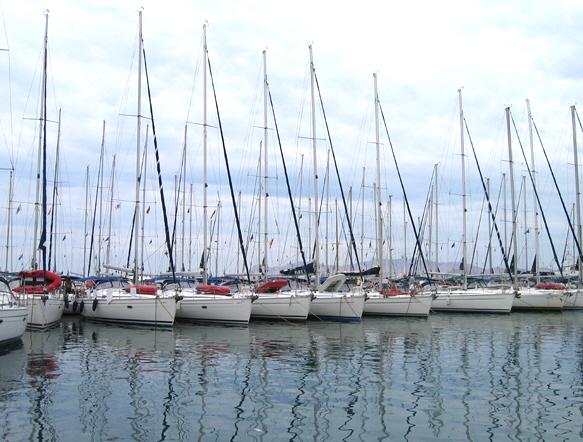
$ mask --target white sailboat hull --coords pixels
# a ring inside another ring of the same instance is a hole
[[[583,291],[579,290],[575,290],[565,294],[563,308],[564,310],[568,310],[583,309]]]
[[[317,292],[311,304],[309,315],[321,319],[327,319],[349,321],[359,321],[362,317],[365,305],[365,294],[353,295],[349,293],[339,293]]]
[[[19,339],[25,332],[28,322],[28,308],[25,306],[18,306],[0,305],[0,345],[6,344]]]
[[[500,313],[507,313],[511,311],[515,296],[513,292],[507,292],[495,290],[479,289],[464,290],[438,291],[437,296],[432,302],[432,309],[436,311],[467,312]]]
[[[109,298],[105,295],[84,299],[81,314],[86,318],[91,320],[114,323],[159,326],[172,326],[176,315],[177,303],[173,297],[164,297],[148,295],[137,295],[133,296],[110,296]]]
[[[176,314],[176,318],[189,321],[237,324],[248,324],[250,319],[252,307],[252,299],[249,297],[241,297],[221,296],[186,294],[182,292],[183,299],[178,302]]]
[[[259,294],[252,304],[251,313],[251,319],[281,320],[294,321],[303,321],[307,320],[312,300],[312,294],[294,294],[290,292],[281,292],[283,293],[263,294]]]
[[[531,288],[519,289],[519,297],[514,298],[513,307],[514,310],[562,310],[566,296],[563,290],[547,290]]]
[[[364,315],[389,316],[403,316],[428,317],[433,301],[433,294],[419,294],[414,297],[404,294],[385,296],[377,292],[368,293],[368,298],[364,305]]]
[[[62,316],[64,308],[64,302],[62,298],[58,297],[49,297],[38,295],[25,295],[28,303],[28,328],[42,329],[52,327],[58,324]]]

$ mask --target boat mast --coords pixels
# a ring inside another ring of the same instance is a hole
[[[12,248],[12,212],[13,190],[13,171],[11,168],[10,173],[9,183],[8,206],[7,234],[7,246],[6,250],[5,271],[9,271],[12,270],[13,263]]]
[[[182,264],[181,269],[184,273],[185,269],[185,230],[187,209],[186,208],[186,160],[187,138],[187,130],[188,124],[185,124],[184,139],[183,153],[182,164],[182,217],[181,221],[182,225],[181,252],[181,258]],[[180,189],[179,187],[178,192],[180,198]]]
[[[467,231],[467,212],[466,189],[465,151],[464,122],[465,124],[462,102],[462,93],[460,88],[458,91],[459,98],[460,118],[460,132],[461,154],[461,159],[462,163],[461,167],[462,177],[462,198],[463,222],[462,245],[463,254],[462,255],[463,263],[462,267],[463,277],[463,290],[467,289],[467,243],[466,239]]]
[[[316,290],[319,286],[320,271],[319,246],[319,238],[318,231],[319,227],[318,216],[318,187],[317,154],[316,123],[315,104],[315,70],[313,60],[312,45],[309,46],[311,77],[311,104],[312,132],[313,161],[314,181],[314,209],[315,237],[314,241],[315,249],[315,267],[314,269],[316,282],[315,284]]]
[[[571,111],[573,146],[575,175],[576,197],[576,207],[577,233],[577,239],[581,245],[582,237],[581,208],[581,197],[579,175],[579,169],[578,152],[576,128],[576,109],[574,105],[570,106]],[[581,284],[583,272],[583,263],[581,262],[578,253],[577,264],[579,278],[578,280]]]
[[[52,240],[49,257],[48,269],[56,273],[57,263],[56,257],[58,256],[57,251],[58,243],[57,239],[58,213],[57,209],[59,197],[58,188],[60,176],[59,177],[60,160],[61,114],[61,109],[59,109],[58,120],[58,127],[57,136],[55,168],[53,190],[52,214],[51,229],[51,234]],[[50,259],[54,256],[54,260]],[[50,265],[52,260],[52,266]]]
[[[108,238],[106,246],[105,263],[111,263],[110,257],[112,234],[112,226],[113,212],[114,208],[113,206],[114,190],[115,178],[116,158],[116,154],[113,155],[112,164],[111,176],[110,187],[109,210],[108,231]]]
[[[87,245],[88,229],[88,224],[90,201],[89,178],[89,165],[86,166],[85,191],[85,197],[84,220],[84,229],[83,252],[83,269],[82,276],[85,277],[87,276],[86,266],[87,260],[87,253],[88,249]]]
[[[388,239],[389,261],[389,272],[388,272],[391,277],[395,276],[393,258],[392,230],[392,196],[394,195],[389,195],[388,206],[388,220],[389,224],[388,229]]]
[[[539,265],[540,257],[539,224],[539,212],[536,191],[533,191],[534,224],[535,249],[534,268],[536,275],[536,283],[540,284],[540,269]],[[532,179],[533,189],[536,189],[536,176],[537,174],[535,161],[534,150],[533,122],[529,99],[526,100],[528,119],[528,123],[529,139],[531,155]]]
[[[373,73],[374,83],[375,107],[375,133],[376,155],[376,195],[377,209],[376,213],[377,217],[377,244],[378,254],[379,276],[381,280],[384,276],[382,236],[383,231],[382,214],[381,189],[380,155],[380,136],[379,113],[379,102],[378,91],[377,74]]]
[[[202,270],[203,284],[208,284],[207,255],[208,239],[207,198],[207,189],[208,185],[207,180],[207,101],[207,76],[208,54],[206,34],[206,22],[203,26],[203,90],[203,241]]]
[[[438,176],[438,164],[435,164],[435,182],[434,191],[435,199],[434,197],[435,205],[434,215],[435,225],[435,268],[438,273],[440,271],[439,266],[439,228],[438,207],[439,209],[438,199],[439,195],[438,190],[438,183],[439,185]]]
[[[262,268],[263,272],[263,280],[267,282],[268,274],[268,198],[269,194],[268,189],[268,133],[267,135],[268,95],[267,68],[266,61],[266,49],[263,52],[263,68],[264,80],[263,84],[264,106],[263,144],[264,170],[264,241],[263,239],[264,255]]]
[[[134,233],[135,237],[134,244],[134,266],[133,283],[137,284],[138,280],[139,262],[140,262],[139,251],[140,250],[138,246],[140,233],[140,215],[139,211],[140,201],[140,184],[141,164],[140,160],[141,154],[141,141],[140,137],[141,133],[141,91],[142,69],[142,53],[143,49],[142,30],[142,9],[139,12],[139,31],[138,68],[138,86],[137,109],[136,147],[136,173],[135,196],[135,220]]]
[[[146,203],[146,173],[147,155],[148,141],[149,125],[147,125],[145,133],[146,135],[145,144],[144,142],[143,164],[141,177],[142,189],[141,187],[142,197],[142,203],[141,208],[142,214],[141,233],[141,240],[139,244],[141,252],[140,255],[140,262],[142,269],[142,275],[144,271],[143,264],[143,258],[145,254],[145,215],[147,215],[145,201]],[[138,243],[136,243],[135,247],[138,247]]]
[[[508,144],[509,175],[511,191],[512,221],[512,226],[513,252],[514,256],[511,262],[511,276],[514,289],[517,290],[517,275],[518,250],[516,237],[517,231],[516,220],[517,222],[516,209],[515,192],[514,171],[514,167],[512,151],[510,118],[510,108],[507,106],[506,111],[507,128]]]
[[[38,260],[37,255],[39,248],[38,237],[40,217],[41,168],[43,145],[46,145],[46,94],[47,72],[48,33],[48,10],[44,11],[45,19],[45,29],[43,53],[43,70],[41,84],[41,104],[39,118],[39,142],[37,168],[36,193],[35,204],[34,230],[33,237],[33,250],[31,264],[31,268],[34,270],[38,268]]]

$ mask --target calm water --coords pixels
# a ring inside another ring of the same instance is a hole
[[[583,436],[583,311],[546,314],[514,313],[507,315],[433,314],[427,319],[391,318],[366,318],[360,323],[309,322],[297,325],[282,323],[252,323],[247,327],[176,325],[171,331],[101,325],[70,318],[63,321],[60,327],[46,332],[27,332],[20,343],[0,355],[0,438],[10,441],[103,441],[107,440],[170,441],[261,441],[284,440],[309,441],[436,440],[581,440]]]

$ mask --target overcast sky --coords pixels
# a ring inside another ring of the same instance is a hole
[[[519,133],[513,141],[517,194],[526,170],[519,145],[529,149],[525,100],[530,98],[533,116],[570,208],[575,201],[570,106],[578,103],[583,93],[581,63],[583,48],[578,25],[583,21],[583,5],[570,1],[448,1],[331,3],[317,0],[284,3],[253,0],[245,2],[151,1],[2,1],[0,50],[1,86],[0,112],[2,135],[0,154],[3,169],[14,168],[13,242],[6,262],[9,170],[1,170],[2,210],[0,229],[2,267],[13,271],[30,266],[36,161],[38,148],[39,91],[45,23],[44,10],[49,10],[49,50],[47,106],[49,158],[54,169],[58,111],[62,112],[57,258],[62,272],[83,272],[87,167],[90,175],[90,203],[94,206],[103,123],[105,127],[104,198],[109,199],[113,155],[116,159],[112,225],[112,264],[123,265],[127,259],[135,183],[138,10],[143,7],[143,33],[164,184],[170,210],[174,211],[174,178],[180,171],[186,121],[188,126],[186,187],[193,186],[193,226],[185,223],[185,236],[191,229],[194,243],[178,247],[193,255],[185,267],[197,267],[200,258],[202,97],[201,38],[205,23],[220,116],[236,188],[241,194],[241,216],[246,237],[259,233],[253,198],[263,131],[262,52],[266,50],[268,78],[280,135],[298,200],[300,172],[304,178],[299,206],[308,213],[307,199],[313,194],[309,80],[309,44],[313,47],[314,63],[332,141],[327,139],[320,110],[317,124],[319,181],[322,188],[328,147],[334,147],[346,193],[352,187],[355,234],[363,246],[364,261],[373,259],[372,188],[376,180],[373,98],[373,73],[377,73],[380,101],[415,218],[422,217],[435,166],[439,164],[439,260],[460,261],[461,191],[458,89],[463,88],[464,114],[485,175],[490,178],[493,197],[498,199],[502,174],[509,171],[504,109],[509,105]],[[297,245],[291,228],[289,208],[281,209],[287,199],[274,131],[270,129],[269,186],[271,219],[266,237],[274,240],[270,267],[295,262]],[[223,209],[222,228],[213,230],[214,240],[230,251],[235,250],[231,205],[209,79],[209,217],[220,198]],[[383,125],[381,150],[383,206],[386,214],[390,194],[392,198],[394,257],[403,256],[403,199]],[[152,163],[148,170],[151,193],[144,204],[152,208],[146,234],[148,271],[165,270],[163,228]],[[538,143],[536,149],[539,188],[560,256],[564,253],[567,228]],[[482,231],[476,261],[483,261],[488,220],[482,211],[483,195],[472,156],[468,157],[469,239]],[[533,222],[531,205],[526,216],[520,213],[520,242]],[[216,265],[216,272],[238,270],[234,253],[227,262]],[[547,243],[541,262],[551,266],[552,256]],[[336,178],[330,178],[332,201],[339,195]],[[145,88],[141,114],[149,115]],[[148,163],[153,160],[153,140],[149,137]],[[104,220],[102,242],[108,235],[109,224]],[[530,261],[534,253],[534,235],[530,235]]]

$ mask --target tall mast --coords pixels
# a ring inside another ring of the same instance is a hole
[[[133,283],[137,285],[140,260],[138,243],[139,245],[140,225],[140,213],[139,209],[140,203],[140,182],[141,164],[140,160],[141,154],[141,97],[142,63],[143,40],[142,37],[142,9],[139,12],[139,41],[138,56],[138,81],[137,114],[136,143],[136,173],[135,196],[135,220],[134,233],[135,237],[134,244],[134,268]]]
[[[87,258],[87,251],[89,250],[87,246],[88,228],[88,222],[90,202],[89,169],[89,164],[86,167],[85,192],[85,199],[84,222],[84,229],[83,252],[83,269],[82,276],[85,277],[87,276],[86,268]]]
[[[458,89],[460,113],[460,132],[462,171],[462,194],[463,226],[462,241],[463,255],[462,253],[463,261],[462,271],[463,273],[463,288],[467,290],[467,243],[466,239],[467,231],[467,212],[466,189],[465,151],[464,120],[461,89]]]
[[[263,153],[264,165],[264,239],[263,243],[264,251],[264,260],[262,268],[264,273],[263,278],[267,282],[268,272],[268,198],[269,194],[268,189],[268,141],[267,130],[268,100],[268,87],[267,76],[266,53],[264,49],[263,53],[264,85],[263,83],[264,100],[264,128],[263,147],[264,155]]]
[[[186,160],[187,138],[187,129],[188,125],[185,124],[183,152],[182,169],[182,224],[181,253],[181,258],[182,264],[181,269],[184,273],[185,269],[185,236],[186,214]],[[179,194],[180,196],[180,189],[178,189]]]
[[[61,109],[59,109],[58,120],[58,127],[57,136],[55,168],[53,191],[53,204],[52,211],[53,217],[52,226],[54,226],[51,233],[52,239],[51,254],[49,255],[54,257],[51,267],[51,260],[50,256],[48,265],[49,269],[56,273],[57,265],[57,255],[58,257],[57,248],[59,243],[57,240],[58,212],[57,208],[58,206],[58,190],[60,175],[59,177],[60,161],[60,145],[61,123]]]
[[[388,206],[388,220],[389,224],[388,229],[388,239],[389,261],[389,270],[388,272],[391,277],[394,276],[393,255],[392,232],[392,195],[389,195]]]
[[[438,164],[435,164],[435,182],[434,191],[435,199],[434,197],[435,205],[434,215],[435,225],[435,265],[436,271],[439,271],[439,228],[438,207],[439,209],[438,199],[439,195],[438,190],[439,181],[438,180]]]
[[[207,256],[208,240],[207,197],[207,189],[208,185],[207,180],[207,80],[208,58],[208,53],[206,35],[206,23],[203,26],[203,88],[203,140],[203,244],[202,267],[203,285],[208,282]]]
[[[9,271],[13,269],[12,244],[12,211],[13,189],[13,171],[11,168],[10,173],[9,183],[8,206],[7,234],[7,243],[5,265],[5,271]]]
[[[537,284],[540,283],[540,273],[539,266],[540,254],[539,231],[539,213],[536,192],[533,191],[534,226],[535,248],[535,266],[536,280]],[[536,189],[536,174],[537,176],[534,152],[533,134],[532,125],[532,116],[530,106],[530,100],[526,99],[528,118],[529,139],[531,155],[531,164],[533,189]]]
[[[574,105],[569,108],[571,109],[572,129],[574,160],[575,175],[576,197],[576,205],[577,235],[577,239],[580,245],[581,244],[582,238],[581,207],[581,197],[579,177],[579,169],[578,152],[576,128],[576,109]],[[582,280],[583,268],[583,263],[579,262],[579,254],[577,254],[577,265],[579,276],[579,284]]]
[[[509,175],[511,191],[512,219],[512,225],[513,249],[514,259],[510,262],[514,262],[511,269],[512,275],[513,287],[517,290],[517,278],[516,273],[518,258],[517,238],[516,237],[517,231],[516,220],[517,222],[516,210],[514,172],[511,137],[510,114],[510,108],[507,106],[506,111],[507,128],[508,144]]]
[[[141,230],[140,235],[141,235],[141,239],[139,243],[140,251],[140,263],[143,263],[143,259],[145,252],[145,233],[146,197],[146,174],[147,154],[148,140],[149,126],[147,124],[145,134],[146,134],[143,153],[143,166],[141,169],[142,172],[141,177],[142,186],[141,190],[142,194],[142,202],[141,206],[142,216]],[[136,243],[136,248],[138,247],[138,243]],[[142,274],[144,269],[142,267]],[[175,271],[172,268],[171,271]]]
[[[111,177],[110,186],[109,211],[108,230],[108,240],[106,246],[106,251],[105,262],[110,264],[110,254],[112,234],[112,224],[113,214],[114,206],[113,208],[114,189],[115,179],[116,157],[114,153],[112,163]]]
[[[34,225],[33,240],[33,250],[31,264],[32,269],[38,269],[38,260],[37,255],[39,248],[38,238],[40,217],[41,179],[41,166],[43,149],[43,145],[46,145],[46,94],[47,72],[48,33],[48,11],[45,11],[45,29],[43,53],[43,70],[41,84],[41,104],[39,118],[39,144],[38,151],[37,172]]]
[[[317,152],[316,125],[315,102],[315,70],[313,60],[312,45],[309,46],[311,77],[311,100],[312,136],[313,158],[314,184],[314,219],[315,231],[314,233],[315,237],[314,241],[315,249],[315,265],[316,289],[319,285],[320,270],[319,266],[320,264],[319,253],[319,236],[318,207],[319,209],[318,200],[318,187]]]
[[[377,217],[377,244],[378,254],[379,276],[381,279],[385,276],[384,273],[383,258],[382,235],[383,230],[382,215],[381,188],[380,156],[380,131],[379,126],[379,100],[378,93],[377,74],[373,73],[374,83],[375,107],[375,133],[376,155],[376,195],[377,209],[376,213]]]

